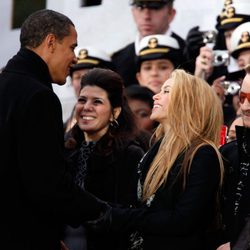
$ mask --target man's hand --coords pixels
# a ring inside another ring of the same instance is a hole
[[[203,41],[203,34],[200,30],[199,32],[199,26],[196,26],[189,30],[189,31],[187,35],[186,40],[185,54],[189,60],[194,59],[198,56],[200,48],[204,46],[205,45]]]
[[[223,86],[222,85],[223,80],[225,80],[225,76],[222,76],[214,80],[213,85],[212,83],[212,87],[218,96],[221,100],[222,103],[224,103],[225,99],[225,91]]]
[[[231,250],[230,243],[228,243],[230,242],[226,243],[218,247],[216,250]]]
[[[107,203],[106,202],[106,207],[102,212],[98,218],[96,220],[88,221],[84,224],[86,227],[94,231],[99,232],[105,232],[109,231],[111,225],[112,217],[112,213],[111,215],[112,209],[112,207]]]
[[[61,250],[69,250],[69,249],[62,240],[60,243],[61,243]]]
[[[195,69],[195,76],[197,76],[206,80],[207,80],[210,75],[212,74],[213,70],[213,57],[214,59],[213,50],[210,48],[205,46],[200,48],[200,53],[198,57],[196,58]]]

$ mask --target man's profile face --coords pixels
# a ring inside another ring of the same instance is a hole
[[[132,14],[141,38],[147,36],[147,35],[158,34],[164,34],[167,30],[175,15],[175,10],[171,7],[167,5],[164,5],[163,7],[159,9],[139,8],[135,6],[132,7]]]
[[[69,35],[65,37],[61,40],[56,39],[53,53],[48,63],[50,74],[54,83],[56,83],[60,85],[63,85],[66,81],[66,77],[69,75],[71,66],[76,63],[77,59],[74,50],[77,45],[77,33],[74,27],[70,25],[70,31]]]
[[[237,62],[240,69],[242,69],[248,64],[250,64],[250,47],[249,49],[241,51],[239,54],[238,59],[237,57]]]
[[[243,121],[244,126],[250,128],[250,100],[247,99],[249,98],[245,98],[241,100],[241,97],[240,99],[240,103],[241,113]],[[240,92],[242,92],[246,94],[250,94],[250,74],[246,74],[246,75],[243,80],[242,85]]]

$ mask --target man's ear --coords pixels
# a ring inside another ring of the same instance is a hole
[[[139,72],[136,73],[136,78],[139,83],[141,82],[141,73]]]
[[[45,43],[48,49],[53,53],[55,49],[56,45],[56,39],[55,35],[50,33],[50,34],[47,35],[45,39]]]
[[[168,14],[169,14],[167,18],[168,20],[169,25],[171,22],[172,22],[176,15],[176,9],[172,8],[169,8]]]

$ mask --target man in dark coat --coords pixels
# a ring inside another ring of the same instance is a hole
[[[50,10],[40,10],[28,17],[22,26],[20,35],[21,49],[8,63],[0,75],[0,181],[1,213],[0,217],[1,225],[1,249],[50,250],[57,250],[61,249],[60,241],[61,225],[65,223],[77,225],[86,221],[97,219],[106,214],[109,210],[106,204],[87,192],[81,190],[73,184],[72,177],[67,170],[67,166],[63,156],[63,144],[64,140],[63,131],[62,111],[60,101],[52,89],[52,83],[64,84],[72,66],[76,61],[74,50],[77,45],[77,35],[74,25],[70,19],[60,13]]]
[[[250,213],[250,128],[250,120],[249,116],[250,106],[250,63],[246,68],[247,74],[243,80],[242,86],[240,92],[240,102],[241,114],[244,126],[236,126],[236,132],[237,140],[231,142],[222,146],[220,150],[225,160],[225,178],[223,192],[223,204],[222,209],[223,219],[225,226],[225,231],[223,239],[227,243],[221,246],[220,250],[238,249],[245,250],[250,249],[250,233],[249,229]]]
[[[127,45],[126,47],[116,52],[112,56],[112,60],[115,66],[116,70],[123,78],[126,86],[139,83],[136,79],[136,55],[139,51],[139,41],[144,37],[149,35],[158,34],[165,34],[174,37],[178,41],[180,49],[183,51],[185,45],[185,41],[179,36],[173,32],[170,28],[170,24],[173,20],[177,11],[173,7],[174,0],[151,0],[147,1],[143,0],[131,0],[132,12],[134,19],[138,32],[135,42]]]

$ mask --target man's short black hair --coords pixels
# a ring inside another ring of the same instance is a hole
[[[69,35],[70,31],[70,26],[74,26],[73,22],[66,16],[58,12],[52,10],[44,9],[35,12],[30,15],[24,22],[21,28],[21,32],[20,37],[21,48],[28,47],[35,48],[39,46],[48,34],[52,33],[60,40]]]

